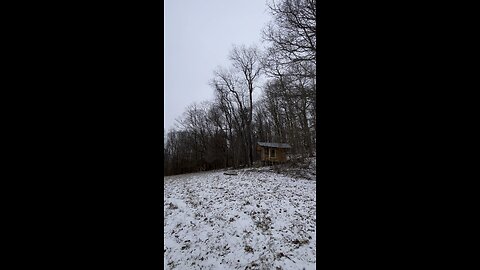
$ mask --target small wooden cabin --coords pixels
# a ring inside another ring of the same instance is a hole
[[[258,142],[256,147],[256,151],[260,153],[260,157],[262,162],[286,162],[287,158],[286,151],[292,147],[288,144],[284,143],[276,143]]]

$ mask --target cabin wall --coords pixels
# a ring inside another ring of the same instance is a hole
[[[276,156],[273,160],[273,161],[280,162],[285,162],[286,160],[286,154],[285,149],[276,149]]]
[[[275,157],[270,157],[270,150],[271,148],[262,148],[260,149],[261,153],[261,161],[283,162],[287,161],[286,157],[286,153],[285,149],[277,148],[272,148],[274,149],[275,149]]]
[[[280,151],[279,150],[277,154],[278,158],[278,161],[282,162],[286,162],[287,161],[286,156],[286,150],[284,149],[279,149]]]

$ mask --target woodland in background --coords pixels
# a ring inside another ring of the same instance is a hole
[[[219,67],[214,73],[210,84],[215,94],[215,100],[190,105],[178,121],[178,127],[164,135],[164,175],[170,175],[230,167],[252,166],[254,161],[259,159],[254,147],[258,141],[268,142],[289,143],[292,147],[290,153],[296,155],[311,156],[315,153],[316,144],[316,0],[280,0],[268,4],[273,19],[265,28],[262,36],[268,45],[264,52],[255,47],[242,45],[233,47],[229,55],[230,65],[226,67]],[[261,92],[260,98],[253,102],[253,94],[257,91]]]

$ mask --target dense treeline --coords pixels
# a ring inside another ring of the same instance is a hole
[[[292,145],[291,154],[314,155],[316,142],[316,0],[282,0],[268,4],[273,19],[263,31],[263,38],[269,45],[263,52],[253,46],[234,46],[229,54],[230,66],[215,69],[210,85],[215,94],[214,100],[191,105],[177,121],[178,127],[164,135],[164,175],[170,175],[229,167],[250,166],[259,158],[254,148],[257,141],[275,142],[285,142]],[[260,96],[254,103],[253,94],[258,91]]]

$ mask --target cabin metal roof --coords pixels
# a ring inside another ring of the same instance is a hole
[[[272,143],[262,142],[258,142],[258,145],[265,147],[276,148],[291,148],[291,146],[289,144],[285,143]]]

